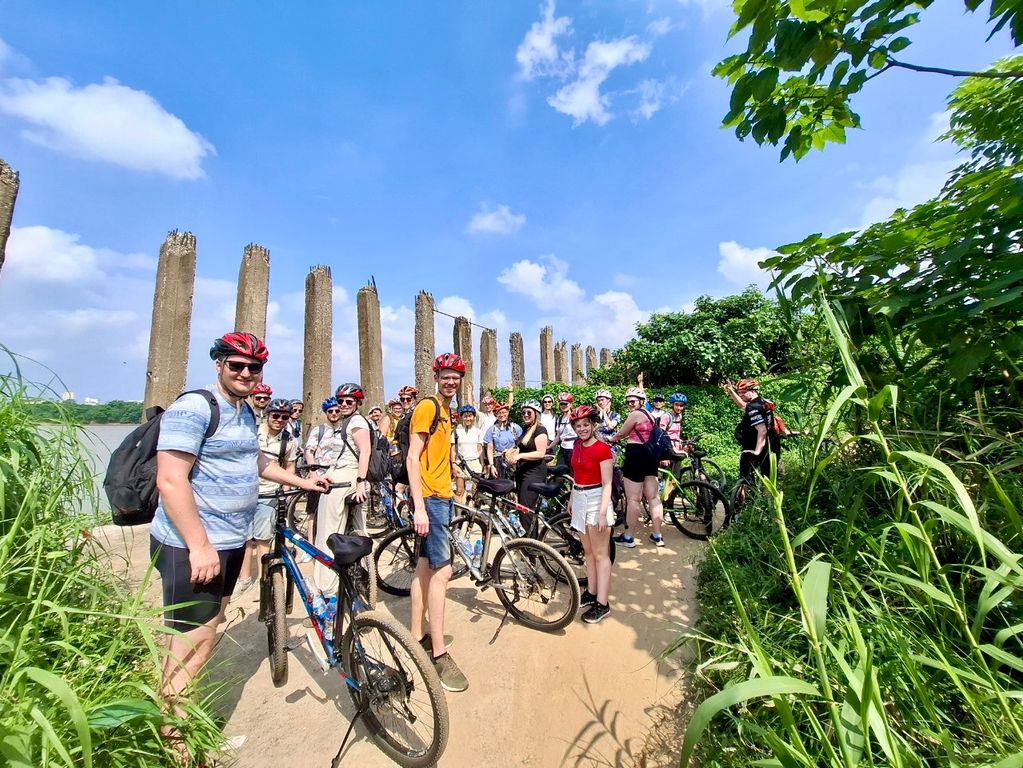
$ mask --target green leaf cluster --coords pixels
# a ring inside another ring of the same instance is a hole
[[[84,424],[136,424],[141,422],[143,403],[115,400],[107,403],[95,405],[87,405],[71,402],[64,403],[46,402],[36,402],[29,405],[32,416],[49,421],[61,420],[62,414],[71,416],[76,422]]]

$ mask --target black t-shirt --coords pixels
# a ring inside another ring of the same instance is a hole
[[[536,445],[536,441],[539,436],[547,436],[549,441],[549,436],[545,427],[537,423],[531,435],[529,435],[530,429],[526,428],[523,434],[516,443],[516,445],[522,453],[533,452],[537,450]],[[521,460],[516,463],[516,474],[521,475],[539,466],[543,463],[543,459],[537,459],[533,460]],[[527,435],[529,438],[528,442],[523,442]]]
[[[757,445],[757,427],[762,426],[769,431],[767,442],[771,451],[778,452],[779,448],[777,437],[772,436],[770,426],[773,417],[768,408],[765,400],[759,397],[746,404],[743,417],[736,429],[735,434],[736,439],[741,445],[743,450],[754,450]]]

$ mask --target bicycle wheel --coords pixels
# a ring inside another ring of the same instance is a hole
[[[497,551],[491,570],[492,583],[501,602],[512,615],[525,626],[545,631],[554,631],[567,626],[573,619],[579,604],[580,588],[571,568],[564,558],[548,545],[532,539],[513,539]]]
[[[366,535],[376,539],[381,537],[391,529],[391,525],[387,515],[380,489],[374,485],[366,501],[365,511],[366,515]]]
[[[731,521],[730,505],[722,492],[712,484],[701,482],[688,482],[680,485],[677,496],[678,502],[676,506],[666,512],[672,523],[684,534],[694,539],[705,540],[713,533],[727,527]]]
[[[415,534],[411,527],[407,526],[396,530],[386,536],[379,542],[373,555],[377,583],[382,590],[389,594],[399,596],[409,596],[415,569]]]
[[[382,752],[398,764],[407,768],[419,768],[435,765],[445,749],[449,730],[449,717],[442,686],[433,665],[423,649],[411,636],[406,628],[389,615],[376,611],[358,613],[342,639],[341,651],[344,668],[356,685],[346,685],[357,708],[364,709],[363,719]]]
[[[542,527],[538,540],[550,546],[563,557],[565,561],[571,568],[581,588],[588,586],[588,578],[585,563],[585,556],[582,542],[577,533],[571,526],[571,516],[567,513],[561,513],[551,518],[548,522],[550,528]],[[614,539],[610,536],[609,543],[609,554],[612,565],[615,561],[616,549]],[[555,575],[561,574],[559,570],[554,566]]]
[[[309,540],[310,529],[314,516],[307,513],[308,501],[308,494],[301,494],[290,497],[287,502],[286,515],[287,526],[298,533],[307,540]]]
[[[365,604],[366,608],[370,610],[375,609],[378,601],[378,585],[376,563],[372,553],[363,558],[357,563],[353,578],[355,588],[358,595]]]
[[[286,606],[287,576],[283,566],[278,566],[270,570],[268,589],[268,609],[266,613],[267,636],[271,678],[274,685],[279,688],[286,683],[288,675],[288,660],[286,648],[287,632],[286,619],[287,615]]]
[[[716,487],[724,494],[727,485],[727,478],[723,469],[714,461],[707,459],[702,459],[700,462],[702,476],[698,479],[704,482],[707,482]]]

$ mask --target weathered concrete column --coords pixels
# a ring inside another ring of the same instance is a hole
[[[196,258],[196,238],[192,233],[170,231],[160,249],[154,294],[144,401],[144,410],[154,405],[166,408],[184,389],[187,369]]]
[[[513,331],[510,336],[511,375],[512,383],[515,388],[521,388],[525,386],[524,348],[522,334]]]
[[[14,208],[19,188],[19,174],[4,161],[0,158],[0,272],[2,270],[5,259],[5,251],[12,224]]]
[[[583,368],[583,359],[582,348],[580,344],[572,344],[571,349],[571,363],[570,378],[574,386],[580,386],[585,385],[585,372]]]
[[[366,396],[366,404],[370,407],[377,405],[384,406],[384,397],[383,368],[380,309],[379,299],[375,286],[369,285],[361,288],[357,294],[357,322],[359,341],[360,381]]]
[[[594,370],[598,367],[597,354],[596,350],[592,345],[588,345],[585,350],[586,364],[586,376],[589,377],[593,370]]]
[[[554,377],[555,381],[566,384],[570,383],[568,352],[567,342],[563,340],[558,342],[554,346]]]
[[[496,330],[486,329],[481,332],[480,345],[480,402],[484,394],[491,392],[497,387],[498,367],[497,337]]]
[[[435,305],[433,296],[425,290],[416,295],[415,310],[415,334],[414,345],[415,385],[422,398],[431,395],[435,392],[435,384],[432,365],[436,356],[435,345],[434,314]],[[404,386],[405,382],[401,382],[398,386]]]
[[[251,242],[245,247],[239,273],[236,303],[235,330],[252,333],[265,340],[269,285],[269,269],[270,255],[268,250],[260,245]]]
[[[321,408],[321,402],[333,394],[332,375],[332,336],[333,296],[330,266],[321,265],[311,268],[306,278],[305,289],[304,354],[303,370],[304,434],[308,434],[308,426],[316,424],[325,424],[326,420]]]
[[[612,357],[611,352],[608,348],[601,348],[600,353],[600,367],[605,368],[609,367],[613,361]]]
[[[540,356],[541,378],[542,383],[544,384],[557,380],[555,379],[553,329],[549,325],[540,330]]]
[[[453,332],[453,351],[462,357],[465,363],[466,370],[459,388],[457,397],[459,406],[475,403],[474,390],[474,373],[472,348],[471,324],[468,318],[462,316],[455,318]]]

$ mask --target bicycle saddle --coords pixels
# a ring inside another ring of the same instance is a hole
[[[571,473],[571,467],[568,465],[560,464],[552,467],[549,467],[547,471],[550,476],[558,477],[567,475]]]
[[[560,483],[530,483],[527,489],[534,491],[547,498],[552,498],[561,494],[564,489],[564,485]]]
[[[486,479],[482,479],[477,482],[477,489],[495,495],[503,495],[508,493],[514,489],[515,485],[514,481],[507,479],[499,479],[490,478]]]
[[[333,568],[338,571],[341,566],[353,563],[372,552],[373,542],[371,538],[357,535],[349,536],[334,533],[327,538],[327,545],[333,555]]]
[[[702,450],[697,449],[693,450],[691,455],[696,458],[703,458],[707,456],[707,452]]]

